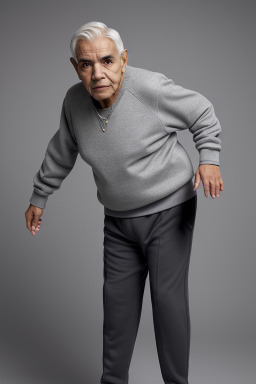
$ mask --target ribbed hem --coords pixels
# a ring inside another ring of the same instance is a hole
[[[48,197],[49,196],[43,196],[39,194],[34,190],[29,201],[30,201],[31,204],[35,206],[43,209],[45,208]]]
[[[197,191],[193,191],[194,185],[192,178],[190,181],[174,192],[165,197],[158,200],[145,206],[130,210],[122,211],[117,211],[111,210],[104,206],[104,214],[106,215],[123,218],[129,218],[134,217],[143,216],[156,213],[165,210],[182,203],[197,195]]]
[[[219,155],[220,151],[219,150],[215,150],[204,148],[199,151],[199,165],[203,164],[207,164],[220,165]]]

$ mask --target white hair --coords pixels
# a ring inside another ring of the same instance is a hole
[[[119,34],[116,30],[107,27],[104,23],[93,21],[94,22],[89,22],[80,27],[71,38],[70,47],[71,52],[74,59],[77,63],[76,50],[77,41],[82,39],[91,40],[97,37],[106,37],[112,39],[116,46],[118,52],[120,56],[124,49],[123,43]]]

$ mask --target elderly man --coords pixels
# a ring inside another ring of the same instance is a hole
[[[60,187],[62,182],[72,169],[79,153],[84,161],[91,166],[97,187],[97,198],[104,207],[104,274],[103,297],[104,314],[103,335],[103,371],[100,384],[127,384],[129,368],[140,320],[145,282],[149,272],[150,287],[156,343],[163,380],[167,384],[188,384],[190,337],[190,325],[188,287],[188,273],[197,205],[197,190],[202,179],[205,196],[217,197],[224,188],[219,168],[220,137],[221,127],[211,102],[201,94],[178,85],[161,73],[127,65],[128,55],[118,32],[99,22],[92,22],[84,25],[73,35],[70,46],[72,54],[70,59],[80,80],[67,91],[63,101],[59,129],[49,142],[43,163],[34,177],[34,188],[26,215],[26,226],[33,235],[40,229],[41,217],[49,196]],[[199,154],[199,165],[192,183],[194,172],[189,156],[177,139],[177,132],[189,128]]]

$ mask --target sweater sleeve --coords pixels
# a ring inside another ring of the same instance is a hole
[[[40,208],[44,209],[48,198],[54,191],[59,189],[63,180],[68,176],[75,164],[77,158],[78,152],[77,142],[76,141],[73,132],[71,132],[67,119],[65,108],[65,96],[62,105],[59,128],[48,143],[44,159],[39,170],[34,176],[33,181],[34,187],[32,195],[30,199],[31,204]]]
[[[215,114],[214,108],[211,102],[203,95],[195,91],[184,88],[174,83],[173,79],[168,79],[164,74],[160,74],[158,98],[158,116],[162,122],[164,128],[167,133],[183,130],[188,128],[193,135],[193,139],[195,146],[199,153],[199,165],[204,164],[209,164],[220,165],[219,156],[221,148],[221,141],[220,137],[221,130],[221,126],[219,121]]]

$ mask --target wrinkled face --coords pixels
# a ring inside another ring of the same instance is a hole
[[[115,44],[111,39],[104,37],[98,37],[90,41],[84,39],[78,40],[76,48],[77,62],[71,57],[70,60],[75,68],[79,78],[83,83],[90,95],[97,100],[101,102],[102,106],[105,107],[112,104],[118,93],[122,83],[123,75],[125,71],[128,57],[128,50],[123,51],[121,58],[116,48]],[[103,88],[97,88],[101,86]]]

